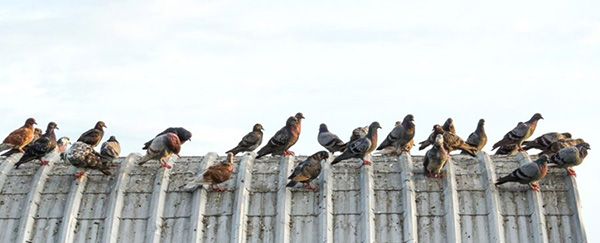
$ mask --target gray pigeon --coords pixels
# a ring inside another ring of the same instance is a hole
[[[477,152],[481,151],[486,144],[487,142],[487,135],[486,135],[484,127],[485,121],[484,119],[480,119],[477,126],[476,130],[472,133],[469,136],[466,141],[466,143],[473,147],[475,147]],[[467,154],[464,151],[460,153],[463,154]]]
[[[550,163],[555,164],[559,167],[567,169],[568,174],[572,176],[576,176],[575,171],[571,167],[577,166],[581,164],[587,155],[587,150],[591,150],[589,143],[584,142],[575,146],[564,148],[560,150],[556,153],[550,157]]]
[[[230,150],[225,153],[233,153],[233,155],[235,155],[240,152],[251,152],[255,150],[262,143],[263,133],[264,128],[263,127],[260,123],[256,123],[253,127],[253,129],[250,133],[246,134],[238,144],[237,146]]]
[[[492,150],[493,150],[501,146],[508,145],[517,144],[519,151],[523,151],[521,144],[533,134],[536,128],[538,121],[544,117],[539,113],[535,113],[529,121],[523,123],[521,122],[514,128],[505,135],[502,140],[499,141],[493,145]]]
[[[181,149],[181,143],[179,137],[174,133],[169,133],[164,134],[160,135],[154,138],[151,143],[147,149],[146,155],[138,161],[138,165],[142,165],[148,161],[154,159],[159,160],[160,166],[166,168],[170,169],[172,167],[167,163],[166,159],[173,154],[179,157],[179,153]]]
[[[414,116],[411,114],[406,115],[401,124],[396,126],[387,136],[385,140],[377,148],[377,150],[381,150],[387,148],[385,147],[394,146],[398,152],[400,148],[400,153],[404,152],[408,152],[412,146],[406,146],[409,144],[413,145],[413,140],[415,132]]]
[[[377,143],[377,129],[381,128],[380,124],[375,121],[369,127],[369,131],[367,135],[354,141],[349,143],[345,151],[340,155],[333,160],[331,164],[336,164],[343,160],[354,158],[359,158],[363,160],[363,165],[370,165],[371,162],[365,158],[374,150]]]
[[[298,182],[303,183],[304,187],[315,191],[316,187],[309,184],[312,180],[316,179],[322,170],[321,161],[329,158],[329,153],[325,151],[320,151],[310,156],[304,161],[300,162],[289,177],[290,181],[285,187],[294,187]]]
[[[286,121],[286,125],[276,132],[266,145],[261,148],[257,153],[256,160],[268,154],[278,153],[282,152],[285,156],[289,155],[293,155],[293,152],[289,151],[289,148],[298,140],[299,136],[299,123],[298,119],[294,116],[290,116]]]
[[[318,136],[318,140],[319,144],[328,150],[332,154],[337,151],[343,151],[346,147],[346,143],[345,143],[336,135],[330,132],[326,124],[322,123],[320,126]]]
[[[540,180],[546,176],[547,170],[548,156],[544,154],[539,157],[536,161],[532,162],[525,163],[515,170],[510,174],[504,177],[498,179],[495,184],[499,185],[503,184],[507,182],[517,182],[523,184],[529,184],[533,191],[539,191],[539,186],[536,182]]]
[[[433,145],[431,149],[427,151],[424,157],[424,172],[427,177],[431,177],[440,178],[442,177],[441,172],[442,169],[447,162],[450,156],[443,146],[444,140],[442,134],[438,134]]]
[[[551,145],[561,139],[571,138],[571,134],[569,133],[565,133],[551,132],[542,135],[531,141],[524,141],[523,144],[523,148],[524,150],[528,150],[533,148],[537,149],[542,150],[542,153],[549,153],[551,148]]]
[[[456,131],[454,125],[453,120],[452,118],[448,118],[442,126],[443,130],[449,132],[456,134]]]
[[[113,161],[119,157],[121,150],[119,142],[116,140],[115,136],[111,136],[108,140],[101,145],[101,150],[100,154],[107,158],[112,158],[112,162]]]

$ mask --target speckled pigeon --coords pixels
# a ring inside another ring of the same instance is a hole
[[[83,142],[92,146],[92,147],[96,147],[100,142],[103,138],[104,132],[103,128],[107,128],[104,122],[102,121],[98,121],[95,126],[95,127],[85,132],[81,135],[77,141],[79,142]]]
[[[103,157],[100,153],[96,152],[92,146],[84,142],[78,141],[69,148],[63,155],[63,159],[67,162],[81,170],[75,174],[75,178],[81,178],[85,173],[88,169],[93,169],[101,171],[104,175],[111,175],[109,163],[112,158],[107,158]]]
[[[291,181],[285,187],[294,187],[298,182],[303,183],[304,187],[315,191],[316,187],[314,186],[310,186],[310,182],[318,177],[320,173],[322,168],[321,161],[329,158],[329,153],[326,151],[320,151],[310,156],[305,160],[299,163],[292,173],[288,178]]]
[[[253,130],[244,136],[237,146],[230,150],[225,153],[232,153],[235,155],[240,152],[251,152],[255,150],[262,143],[263,135],[263,126],[259,123],[258,123],[253,126]]]
[[[161,166],[169,169],[172,167],[166,161],[167,158],[173,154],[179,157],[179,153],[181,148],[181,144],[178,136],[174,133],[168,133],[155,137],[149,147],[147,148],[146,155],[138,161],[138,165],[142,165],[148,161],[154,159],[158,160]]]
[[[14,166],[18,169],[20,165],[31,161],[36,159],[40,160],[42,165],[48,165],[48,161],[43,160],[44,156],[51,152],[56,148],[57,144],[56,137],[54,131],[55,129],[59,129],[55,122],[50,122],[47,127],[46,132],[35,142],[28,147],[24,154],[20,159]]]
[[[589,143],[585,142],[573,146],[564,148],[560,150],[556,153],[551,156],[549,162],[552,164],[556,164],[558,167],[566,169],[569,175],[576,176],[575,171],[571,167],[577,166],[581,164],[587,155],[587,150],[591,150]]]
[[[503,139],[499,141],[493,145],[492,150],[493,150],[501,146],[508,145],[517,144],[519,151],[523,151],[521,144],[533,134],[536,128],[538,120],[543,119],[541,113],[535,113],[529,121],[523,123],[521,122],[513,129],[506,134]]]
[[[338,136],[330,132],[326,124],[322,123],[319,128],[318,139],[319,144],[325,148],[330,152],[333,154],[334,152],[339,151],[343,151],[345,148],[347,144],[342,141]]]
[[[156,135],[155,137],[157,137],[163,135],[167,133],[173,133],[177,135],[180,140],[180,144],[182,145],[187,141],[191,141],[192,133],[184,128],[182,127],[169,127],[162,132]],[[152,143],[154,139],[152,139],[145,143],[143,148],[142,149],[146,150],[150,145]]]
[[[279,130],[268,142],[265,146],[264,146],[258,151],[256,159],[264,156],[268,154],[282,152],[286,155],[292,155],[293,153],[287,150],[298,140],[299,133],[298,132],[298,120],[295,116],[291,116],[286,120],[286,125]]]
[[[359,158],[363,160],[364,165],[371,165],[371,162],[365,158],[373,151],[375,150],[377,142],[377,129],[381,128],[380,123],[375,121],[369,126],[369,130],[368,134],[364,137],[356,140],[348,144],[347,148],[344,152],[333,160],[331,164],[336,164],[343,160],[354,158]]]
[[[540,180],[546,176],[547,171],[548,155],[541,155],[536,161],[525,163],[515,170],[510,174],[504,177],[497,179],[495,184],[499,185],[503,184],[507,182],[517,182],[523,184],[529,184],[533,191],[539,191],[539,186],[536,182]]]
[[[24,153],[23,147],[30,143],[34,137],[34,129],[32,125],[37,124],[34,118],[28,118],[23,126],[15,130],[8,135],[3,141],[0,145],[0,152],[11,149],[17,149],[19,153]]]

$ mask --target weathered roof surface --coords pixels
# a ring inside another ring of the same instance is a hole
[[[157,162],[139,166],[135,164],[136,154],[123,159],[114,176],[106,176],[94,171],[77,181],[73,176],[75,168],[60,162],[40,167],[38,163],[27,163],[17,170],[13,169],[13,161],[3,161],[0,167],[0,242],[256,242],[548,242],[587,242],[582,223],[577,189],[574,178],[567,176],[564,170],[550,169],[548,175],[540,184],[541,193],[532,192],[526,185],[508,183],[496,188],[492,182],[498,177],[509,173],[521,163],[528,161],[529,157],[523,155],[498,157],[480,153],[477,158],[454,154],[442,179],[429,179],[422,174],[422,156],[374,157],[372,166],[360,167],[356,160],[350,160],[331,167],[326,164],[319,180],[318,192],[299,188],[285,189],[288,176],[295,165],[306,157],[264,158],[256,161],[253,154],[235,158],[235,176],[223,186],[228,190],[223,193],[202,189],[191,192],[182,189],[186,179],[211,164],[224,158],[210,153],[203,157],[183,157],[174,163],[173,169],[159,169]]]

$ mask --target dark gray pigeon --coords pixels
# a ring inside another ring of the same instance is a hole
[[[484,127],[485,121],[484,119],[480,119],[477,126],[476,130],[474,132],[470,134],[466,141],[466,143],[470,145],[471,146],[476,148],[475,152],[477,153],[477,152],[481,151],[486,144],[487,142],[487,135],[486,135]],[[460,153],[463,154],[467,154],[464,151]]]
[[[46,132],[38,139],[26,149],[24,155],[20,159],[14,166],[18,169],[20,165],[38,159],[42,165],[48,165],[48,161],[43,160],[43,158],[54,150],[57,146],[57,142],[54,130],[58,128],[56,122],[50,122],[47,127]]]
[[[539,113],[535,113],[529,121],[525,122],[521,122],[514,128],[505,135],[501,140],[497,142],[493,145],[492,150],[494,150],[499,147],[502,146],[516,144],[519,151],[523,151],[521,144],[533,134],[536,128],[538,121],[544,117]]]
[[[317,188],[314,186],[310,186],[310,182],[318,177],[322,170],[321,161],[329,158],[329,153],[325,151],[320,151],[310,156],[305,160],[299,163],[292,173],[288,178],[291,181],[285,187],[294,187],[298,183],[303,183],[304,187],[308,189],[314,190]]]
[[[404,152],[408,152],[412,146],[406,146],[409,144],[413,144],[413,140],[415,133],[414,115],[410,114],[406,115],[401,124],[396,126],[387,136],[385,140],[377,148],[377,150],[381,150],[386,148],[390,146],[395,146],[396,151],[400,150],[400,153]]]
[[[369,130],[368,134],[364,137],[358,139],[348,144],[346,150],[340,155],[333,160],[331,164],[336,164],[343,160],[354,158],[359,158],[363,160],[363,165],[370,165],[371,162],[365,158],[373,151],[374,151],[377,143],[377,129],[381,128],[380,124],[375,121],[369,126]]]
[[[575,146],[564,148],[560,150],[556,153],[550,157],[550,163],[556,165],[561,168],[565,168],[567,170],[568,174],[572,176],[576,176],[575,171],[571,167],[577,166],[581,164],[587,155],[587,150],[591,150],[589,143],[585,142]]]
[[[447,162],[450,157],[448,153],[443,146],[444,142],[442,134],[438,134],[433,145],[431,149],[427,151],[424,157],[424,173],[429,177],[442,178],[441,171],[442,169]]]
[[[235,155],[240,152],[251,152],[255,150],[262,142],[263,136],[263,132],[264,128],[263,127],[260,123],[256,123],[253,127],[253,130],[244,136],[237,146],[230,150],[225,153],[233,153],[233,155]]]
[[[539,186],[536,182],[540,180],[546,176],[547,171],[548,155],[541,155],[537,160],[533,162],[529,162],[522,165],[510,174],[504,177],[498,179],[495,184],[499,185],[503,184],[507,182],[517,182],[523,184],[529,184],[533,191],[539,191]]]

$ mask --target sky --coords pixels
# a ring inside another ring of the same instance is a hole
[[[600,122],[598,91],[600,76],[600,1],[510,1],[492,2],[470,1],[380,1],[374,2],[324,1],[79,1],[0,1],[0,130],[1,137],[22,125],[27,117],[35,117],[43,130],[50,120],[58,124],[57,136],[67,136],[74,140],[100,120],[107,124],[105,140],[112,134],[121,142],[123,156],[133,152],[142,153],[142,144],[167,127],[182,126],[193,132],[192,141],[183,146],[181,155],[204,155],[212,150],[220,155],[237,144],[257,121],[265,127],[265,143],[285,122],[288,117],[300,111],[305,116],[299,141],[291,150],[299,154],[311,154],[322,149],[317,142],[318,125],[325,122],[331,131],[346,141],[353,128],[377,121],[381,122],[380,138],[384,137],[405,114],[414,114],[417,131],[414,140],[423,141],[433,126],[452,116],[459,136],[465,138],[475,129],[478,119],[485,118],[489,141],[486,150],[519,122],[527,120],[538,111],[546,118],[540,121],[534,137],[547,132],[568,132],[591,143],[592,149],[583,164],[575,168],[589,242],[600,242],[600,233],[591,229],[600,223],[600,202],[597,152],[600,136],[594,129]],[[413,148],[414,156],[425,153]]]

